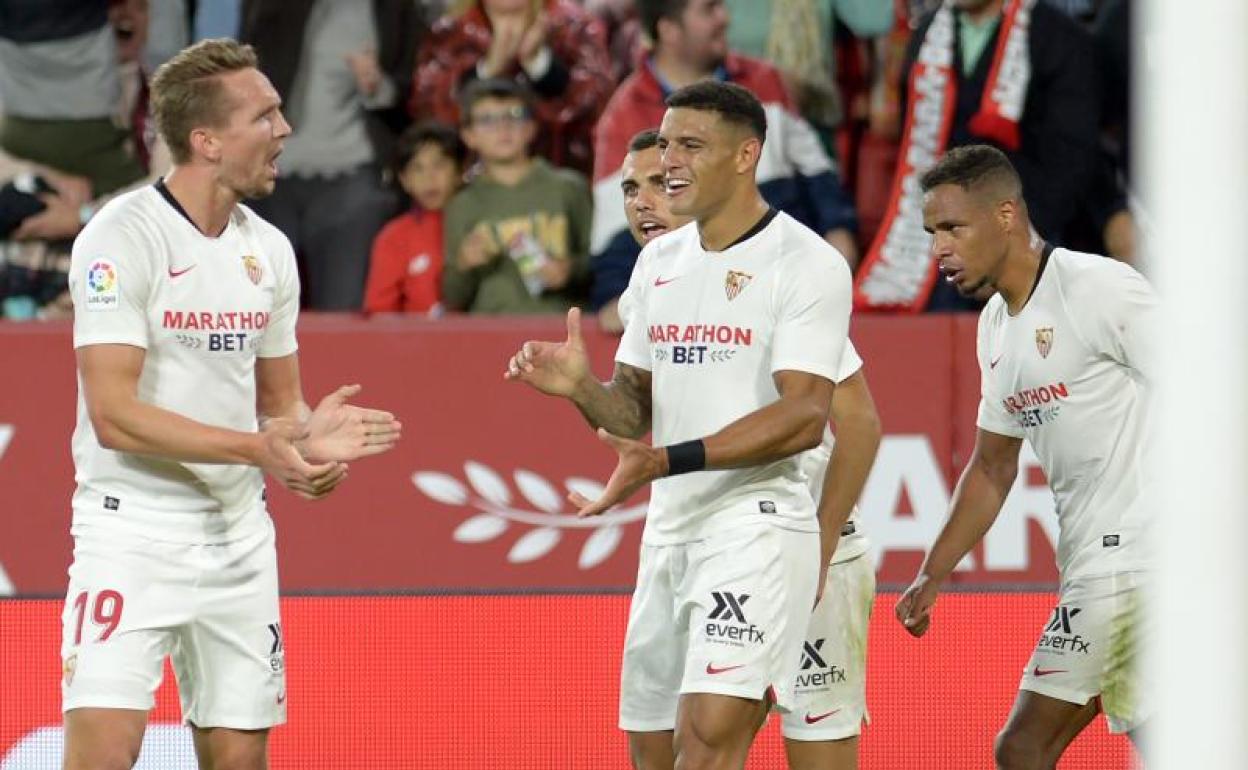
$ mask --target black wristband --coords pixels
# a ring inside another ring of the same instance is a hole
[[[693,440],[665,447],[668,459],[668,476],[672,476],[704,470],[706,466],[705,447],[702,440]]]

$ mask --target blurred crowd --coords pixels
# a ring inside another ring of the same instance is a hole
[[[0,318],[63,318],[73,311],[65,288],[70,246],[75,235],[109,198],[160,178],[171,162],[148,114],[148,81],[162,61],[198,38],[233,37],[253,45],[295,131],[285,145],[275,194],[248,203],[288,235],[299,257],[307,310],[422,314],[559,312],[573,305],[592,308],[607,328],[619,327],[614,308],[639,252],[625,216],[620,173],[634,135],[659,126],[668,92],[707,77],[739,82],[762,100],[770,123],[758,179],[767,201],[825,236],[857,271],[856,305],[865,312],[975,310],[981,300],[957,296],[923,269],[905,286],[886,273],[910,244],[918,259],[925,243],[907,235],[908,170],[954,146],[988,141],[1006,152],[1021,174],[1031,219],[1050,243],[1131,261],[1137,253],[1129,158],[1129,0],[190,0],[0,0]]]

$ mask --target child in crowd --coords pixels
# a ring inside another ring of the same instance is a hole
[[[588,247],[592,210],[591,195],[585,178],[575,171],[555,168],[532,154],[530,146],[536,133],[532,96],[513,80],[485,79],[469,82],[462,96],[463,140],[480,158],[480,172],[447,206],[445,229],[446,264],[443,274],[444,300],[448,309],[478,313],[528,313],[561,312],[584,300],[588,274]]]
[[[396,172],[400,184],[412,201],[411,209],[387,223],[373,242],[365,299],[365,312],[409,312],[436,316],[442,314],[441,285],[443,266],[443,209],[461,186],[466,150],[454,128],[431,120],[412,126],[399,138]]]

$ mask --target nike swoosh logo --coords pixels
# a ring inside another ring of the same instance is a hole
[[[656,277],[654,284],[655,287],[660,287],[666,284],[673,282],[679,278],[679,277],[670,278],[665,280],[660,277]]]
[[[805,722],[808,724],[815,724],[839,712],[841,709],[839,708],[834,710],[817,716],[813,716],[809,713],[805,715]]]
[[[1058,673],[1066,673],[1066,670],[1050,669],[1040,669],[1039,667],[1035,667],[1032,672],[1034,676],[1041,677]]]
[[[281,705],[285,702],[286,698],[286,693],[284,692],[277,696],[276,701],[277,705]]]
[[[170,278],[176,278],[186,273],[195,268],[198,264],[193,264],[179,271],[175,271],[170,265],[168,268],[168,274]]]
[[[722,667],[718,668],[709,662],[706,667],[706,673],[709,675],[715,675],[723,673],[744,667],[744,664]]]
[[[1000,361],[1003,356],[999,356],[996,360],[990,362],[990,369],[995,369],[995,368]]]

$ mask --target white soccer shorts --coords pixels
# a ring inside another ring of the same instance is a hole
[[[1129,732],[1144,722],[1150,713],[1152,699],[1147,695],[1139,664],[1139,640],[1143,638],[1141,596],[1145,579],[1145,573],[1122,573],[1112,575],[1072,581],[1062,587],[1057,605],[1052,612],[1023,674],[1019,688],[1072,703],[1084,704],[1099,695],[1111,732]]]
[[[876,579],[872,562],[865,554],[829,567],[822,596],[812,615],[803,645],[794,686],[796,707],[782,717],[782,733],[785,738],[804,741],[824,741],[844,739],[859,735],[863,721],[870,721],[866,705],[866,669],[868,626],[875,595]]]
[[[226,544],[190,545],[97,536],[76,538],[68,591],[62,617],[62,710],[88,707],[150,710],[162,678],[165,657],[169,655],[176,675],[184,719],[195,726],[259,730],[286,722],[284,648],[279,613],[275,538],[271,521],[260,532]]]
[[[781,711],[794,707],[793,682],[818,583],[819,533],[794,531],[765,524],[753,524],[696,542],[664,546],[642,546],[637,585],[631,605],[621,673],[620,728],[627,731],[674,730],[679,696],[686,693],[715,693],[758,700],[770,696]]]

